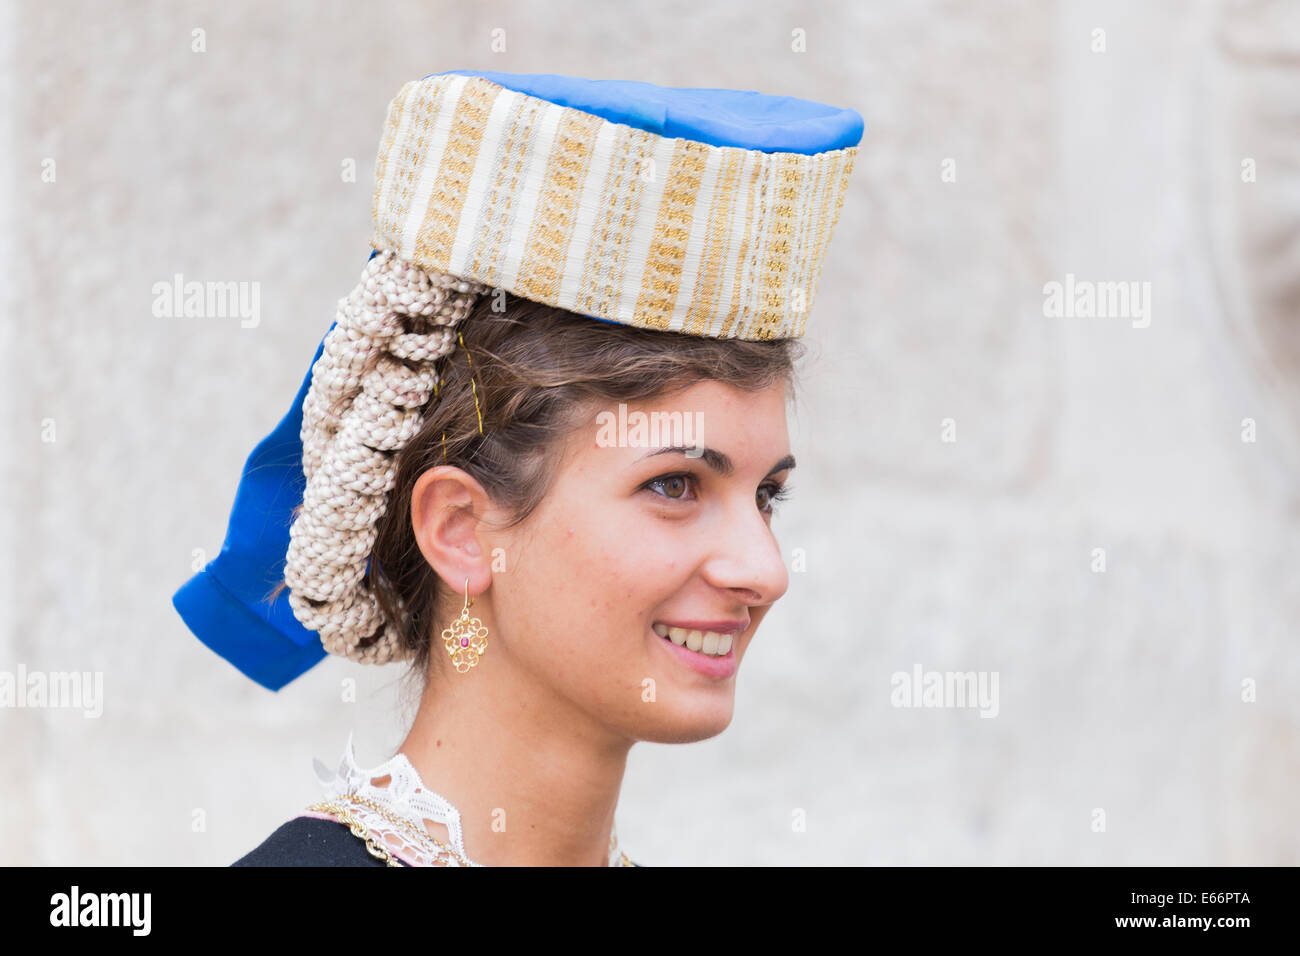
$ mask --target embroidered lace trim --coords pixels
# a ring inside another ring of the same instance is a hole
[[[403,861],[413,866],[483,866],[469,859],[464,846],[460,813],[447,799],[426,787],[405,755],[399,753],[375,768],[363,769],[356,764],[352,737],[351,733],[337,771],[332,772],[319,760],[313,761],[316,776],[323,786],[328,799],[342,802],[368,829],[370,837]],[[615,833],[610,833],[609,866],[622,866],[624,858]],[[432,836],[425,824],[425,820],[444,825],[449,840],[445,842]],[[389,777],[387,785],[381,786],[371,782]]]

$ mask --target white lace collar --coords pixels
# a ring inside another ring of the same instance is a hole
[[[464,846],[460,813],[447,799],[426,787],[405,755],[399,752],[379,766],[369,769],[359,768],[355,758],[352,738],[351,733],[337,771],[332,772],[318,759],[313,760],[315,773],[325,790],[328,800],[346,800],[349,810],[365,824],[372,837],[411,866],[483,866],[469,859]],[[616,836],[612,830],[609,849],[609,866],[627,865]],[[426,819],[446,826],[449,844],[432,838],[422,821]],[[371,784],[372,779],[391,778],[386,786]]]

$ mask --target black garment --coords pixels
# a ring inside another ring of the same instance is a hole
[[[283,824],[261,844],[231,865],[236,866],[388,866],[385,861],[370,854],[364,841],[353,835],[349,827],[340,822],[309,817],[297,817]]]
[[[349,827],[340,822],[309,817],[297,817],[283,824],[260,845],[235,862],[230,866],[261,866],[276,867],[299,866],[388,866],[385,861],[370,854],[364,841],[353,835]],[[410,865],[398,859],[403,866]]]

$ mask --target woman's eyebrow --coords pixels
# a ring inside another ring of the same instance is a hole
[[[690,446],[665,446],[651,451],[637,460],[642,461],[655,456],[665,454],[680,454],[684,456],[700,458],[706,464],[723,476],[730,476],[734,471],[734,465],[729,456],[718,450],[706,447],[702,449]],[[792,469],[797,465],[794,456],[788,454],[775,463],[769,471],[768,476],[787,469]]]

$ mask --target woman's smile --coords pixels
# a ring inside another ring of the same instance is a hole
[[[667,629],[662,624],[655,624],[652,628],[651,638],[676,662],[708,677],[722,679],[733,677],[737,669],[738,659],[734,652],[732,634],[719,635],[715,632],[702,632],[696,628],[684,634],[682,628]],[[709,638],[714,650],[710,652],[703,650],[703,641]],[[660,630],[667,632],[661,635]]]
[[[708,656],[725,656],[731,648],[734,635],[746,629],[749,625],[748,620],[733,623],[691,622],[656,623],[651,627],[660,637],[669,639],[678,646],[686,646],[689,650],[703,653]]]

